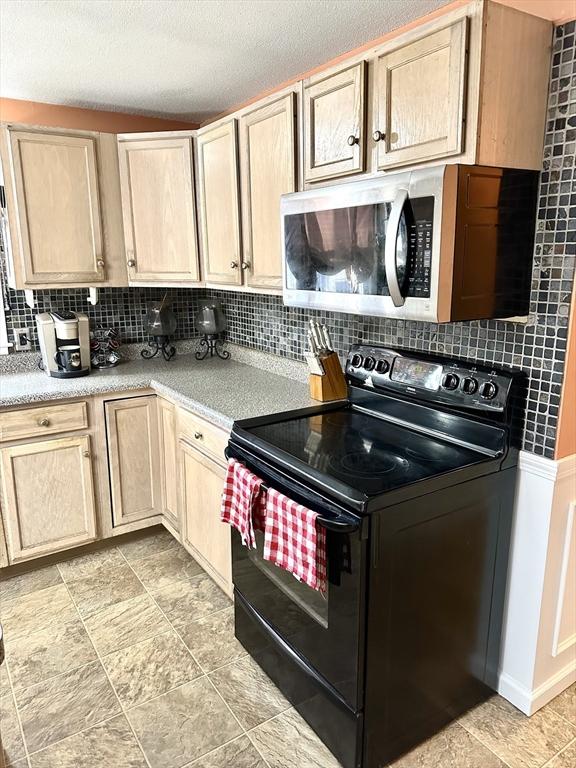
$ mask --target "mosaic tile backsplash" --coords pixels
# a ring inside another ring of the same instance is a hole
[[[309,316],[314,315],[329,325],[337,350],[344,355],[352,343],[359,341],[433,352],[521,369],[528,374],[529,387],[523,434],[523,449],[553,458],[567,344],[568,326],[576,257],[576,70],[575,23],[571,22],[556,29],[550,84],[543,167],[541,177],[529,323],[485,321],[444,324],[392,320],[333,313],[324,313],[285,307],[280,297],[201,289],[169,289],[169,295],[178,319],[177,339],[194,337],[194,315],[202,298],[219,299],[223,305],[229,322],[228,339],[234,343],[295,359],[302,359],[306,342],[306,324]],[[117,327],[126,343],[147,341],[142,326],[147,301],[161,299],[165,289],[102,289],[98,306],[92,307],[86,302],[86,291],[73,290],[37,292],[40,311],[55,306],[88,313],[93,322]],[[7,291],[12,310],[8,316],[8,329],[24,325],[34,328],[33,313],[25,304],[23,292]]]

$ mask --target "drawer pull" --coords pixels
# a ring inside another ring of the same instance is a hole
[[[385,139],[385,133],[380,131],[381,130],[375,130],[372,137],[374,142],[378,142]]]
[[[86,451],[83,451],[83,456],[87,458],[90,458],[90,452],[88,450],[84,450]]]
[[[203,434],[200,432],[196,431],[194,434],[194,438],[198,440],[204,439],[203,438]]]
[[[347,142],[348,146],[354,146],[354,145],[359,143],[359,138],[354,135],[349,135],[347,139]]]
[[[38,420],[38,425],[42,427],[49,427],[50,425],[50,421],[47,417],[43,417]]]

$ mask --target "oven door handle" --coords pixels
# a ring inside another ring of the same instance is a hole
[[[343,534],[346,533],[353,533],[359,530],[360,526],[359,524],[352,524],[346,520],[340,520],[337,518],[329,518],[319,515],[316,519],[317,524],[330,531]]]
[[[384,262],[385,266],[386,278],[390,296],[395,307],[399,307],[403,305],[405,300],[402,295],[398,279],[396,253],[398,233],[404,206],[408,198],[408,190],[400,188],[397,192],[391,208],[390,215],[386,231]]]

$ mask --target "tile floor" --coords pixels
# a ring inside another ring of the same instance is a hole
[[[5,629],[7,661],[0,669],[0,768],[320,768],[338,768],[337,762],[233,637],[233,606],[224,594],[168,533],[155,530],[143,537],[0,582],[0,616]],[[572,768],[576,765],[576,685],[572,687],[529,720],[497,695],[394,764],[396,768]]]

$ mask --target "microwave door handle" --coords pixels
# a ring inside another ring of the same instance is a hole
[[[391,207],[390,216],[386,231],[385,250],[384,259],[386,276],[389,293],[395,307],[401,307],[404,303],[404,298],[401,292],[398,280],[396,261],[396,246],[400,223],[403,210],[408,197],[408,190],[400,188],[397,192]]]

